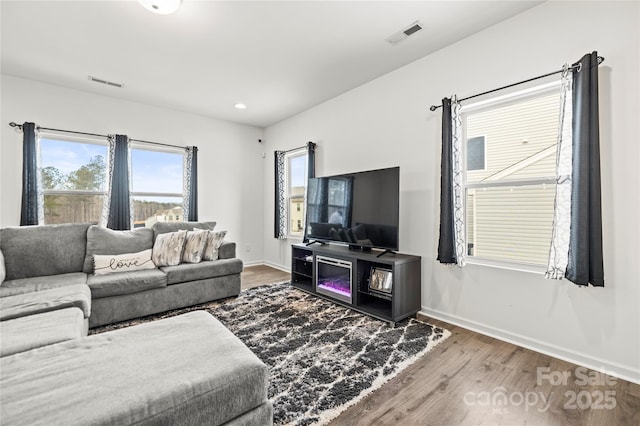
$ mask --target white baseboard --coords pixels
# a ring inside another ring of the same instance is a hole
[[[249,262],[243,262],[243,266],[245,267],[258,266],[263,266],[261,265],[272,267],[272,268],[280,270],[284,272],[290,273],[290,267],[285,266],[277,264],[267,261],[253,261]]]
[[[285,266],[273,263],[268,261],[264,261],[263,264],[282,271],[290,273],[291,271],[290,267],[289,266]]]
[[[574,351],[504,330],[481,324],[471,320],[435,310],[422,307],[420,314],[429,317],[443,321],[485,335],[510,343],[581,366],[583,366],[595,371],[602,372],[633,383],[640,384],[640,371],[632,367],[610,362],[599,358],[587,356],[578,353]]]

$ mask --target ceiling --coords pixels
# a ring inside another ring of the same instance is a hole
[[[183,0],[180,9],[172,15],[153,14],[134,1],[1,1],[1,73],[114,97],[257,126],[265,127],[312,107],[534,6],[541,1],[284,1],[207,1]],[[424,28],[394,47],[384,39],[416,22],[420,20]],[[124,84],[119,88],[89,81],[88,76]],[[238,101],[247,104],[243,111],[233,107]]]

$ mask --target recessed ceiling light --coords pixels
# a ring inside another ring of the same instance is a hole
[[[237,109],[245,109],[248,107],[243,103],[237,103],[233,106]]]
[[[138,0],[138,4],[139,3],[148,10],[158,14],[167,15],[176,12],[180,5],[181,0]]]

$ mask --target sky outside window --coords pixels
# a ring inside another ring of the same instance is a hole
[[[305,186],[305,175],[307,159],[306,155],[301,155],[299,156],[291,157],[290,161],[291,183],[291,187],[298,187]]]
[[[183,190],[183,166],[184,156],[180,153],[164,152],[139,149],[131,149],[131,156],[132,188],[133,192],[152,192],[175,193],[182,194]]]
[[[42,167],[54,166],[61,172],[67,174],[78,169],[83,165],[88,164],[93,157],[100,156],[106,161],[107,151],[107,146],[94,144],[72,142],[61,140],[45,138],[40,138],[41,150]]]

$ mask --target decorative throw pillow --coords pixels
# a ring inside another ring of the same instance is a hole
[[[156,267],[152,260],[152,249],[148,249],[135,253],[115,255],[94,255],[94,271],[95,275],[101,275],[120,272],[125,272],[151,269],[155,269]]]
[[[207,231],[207,240],[206,245],[204,251],[203,260],[218,260],[218,250],[222,244],[226,235],[227,231]]]
[[[116,255],[134,253],[153,248],[153,230],[149,228],[137,228],[132,230],[118,231],[94,225],[91,225],[86,232],[86,252],[83,271],[89,274],[93,272],[94,260],[94,255]]]
[[[174,266],[180,264],[181,259],[187,232],[186,230],[179,230],[179,231],[168,233],[158,235],[153,246],[152,259],[156,266]]]
[[[189,263],[199,263],[202,259],[204,250],[207,240],[209,231],[205,230],[194,229],[193,231],[187,231],[186,238],[182,258],[182,262]]]

